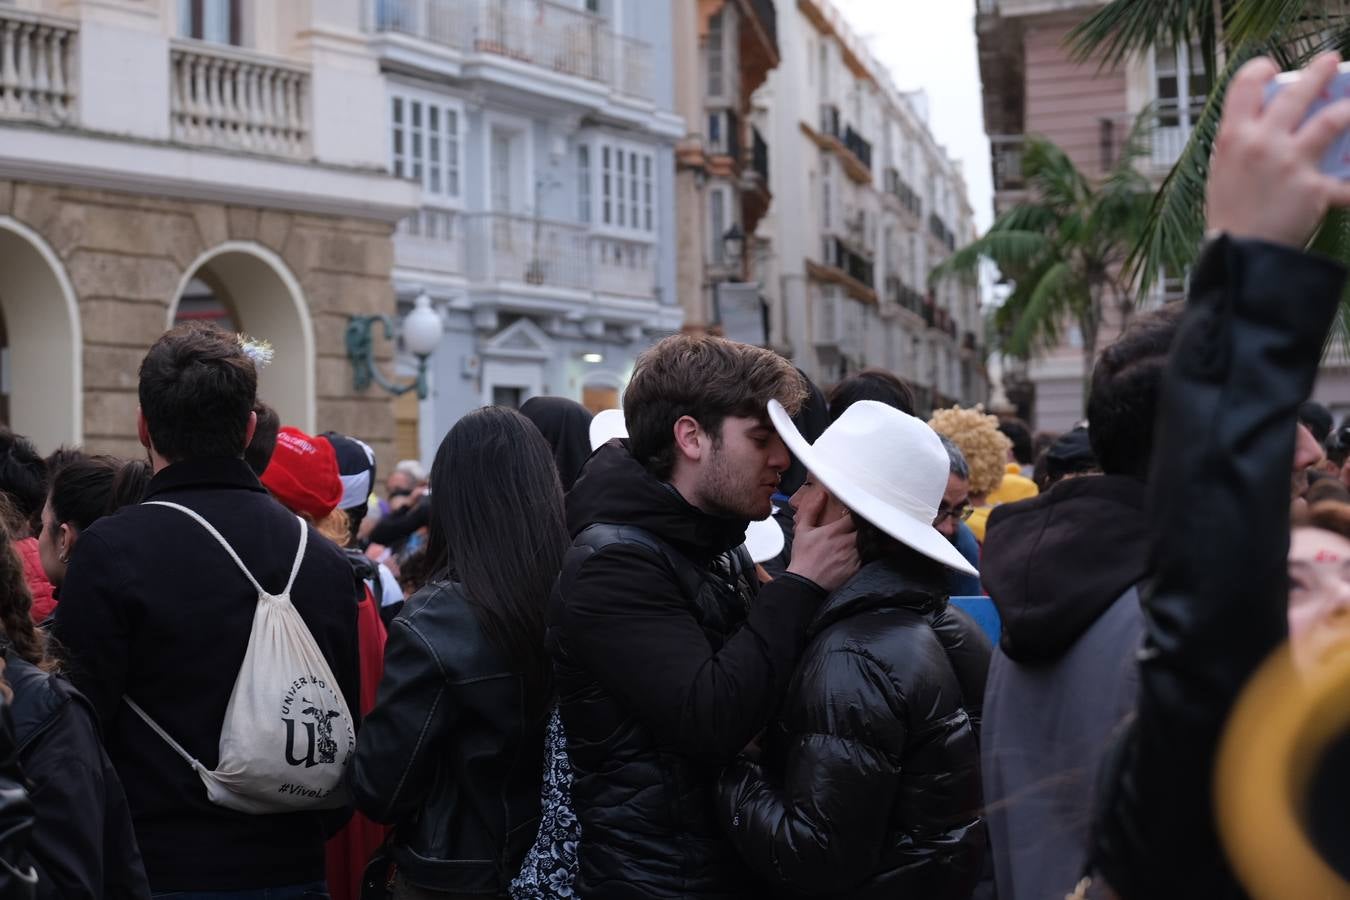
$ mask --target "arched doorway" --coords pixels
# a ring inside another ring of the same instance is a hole
[[[78,445],[82,440],[82,339],[74,290],[57,256],[37,233],[8,216],[0,216],[0,422],[33,440],[40,452],[47,453],[61,445]]]
[[[300,285],[281,258],[266,248],[250,242],[227,242],[205,253],[189,267],[169,307],[169,326],[190,319],[213,321],[227,330],[241,331],[253,337],[272,343],[275,360],[259,374],[259,397],[277,410],[283,424],[293,425],[312,433],[315,428],[315,347],[312,324]]]

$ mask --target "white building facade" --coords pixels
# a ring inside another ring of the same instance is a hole
[[[447,334],[430,361],[431,396],[417,410],[404,406],[399,425],[419,418],[418,455],[428,461],[446,430],[466,411],[488,403],[516,406],[535,395],[569,396],[595,410],[617,406],[638,352],[682,324],[675,288],[674,144],[684,133],[683,121],[673,113],[672,0],[367,0],[364,27],[384,78],[384,163],[395,177],[411,180],[420,190],[419,211],[399,224],[395,238],[394,285],[402,308],[424,291],[442,312]]]
[[[973,215],[960,169],[934,140],[924,119],[924,98],[898,93],[884,68],[871,58],[834,9],[816,0],[778,2],[778,41],[782,61],[756,96],[756,126],[766,133],[775,152],[769,180],[775,202],[754,237],[756,260],[770,310],[770,343],[795,361],[815,381],[825,387],[862,368],[879,367],[892,371],[915,385],[921,411],[952,403],[973,404],[987,399],[978,283],[973,279],[946,280],[929,290],[929,272],[956,248],[974,237]]]
[[[392,456],[393,409],[387,396],[354,390],[343,335],[353,313],[394,313],[391,233],[419,200],[411,185],[388,176],[384,136],[371,124],[383,116],[385,84],[362,30],[360,0],[273,3],[262,0],[11,0],[0,3],[0,420],[49,451],[61,443],[138,457],[143,453],[136,438],[137,368],[146,348],[175,320],[208,318],[273,342],[277,360],[260,375],[260,393],[288,423],[310,430],[329,428],[369,438],[386,465]]]

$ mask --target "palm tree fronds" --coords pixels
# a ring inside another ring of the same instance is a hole
[[[1117,66],[1132,54],[1145,51],[1159,43],[1187,46],[1195,42],[1208,49],[1213,45],[1213,0],[1113,0],[1074,29],[1067,38],[1074,60],[1081,63],[1096,58],[1103,69]]]
[[[1038,274],[1033,287],[1026,292],[1025,301],[1014,302],[1012,296],[999,311],[999,316],[1012,325],[1004,346],[1005,353],[1025,359],[1038,350],[1056,344],[1059,336],[1058,324],[1072,311],[1075,296],[1081,293],[1079,279],[1068,262],[1061,260],[1051,264]]]
[[[1265,43],[1303,20],[1309,4],[1308,0],[1235,0],[1226,15],[1225,36],[1232,45],[1239,45],[1249,43]]]
[[[1008,274],[1013,270],[1027,267],[1046,251],[1047,240],[1044,234],[1033,231],[991,230],[983,236],[957,250],[931,271],[928,284],[934,285],[944,278],[977,270],[982,259],[990,259]]]

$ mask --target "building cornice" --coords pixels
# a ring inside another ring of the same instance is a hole
[[[311,161],[287,160],[72,130],[0,122],[0,177],[193,200],[275,208],[327,215],[358,217],[394,223],[410,214],[419,205],[419,191],[413,183],[396,179],[381,170],[335,166]]]

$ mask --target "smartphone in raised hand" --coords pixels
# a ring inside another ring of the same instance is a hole
[[[1323,172],[1342,180],[1350,180],[1350,130],[1341,134],[1326,151],[1318,168]],[[1350,97],[1350,61],[1339,65],[1337,75],[1309,107],[1304,122],[1335,101]],[[1282,72],[1267,86],[1265,100],[1267,105],[1277,93],[1303,76],[1303,71]]]

